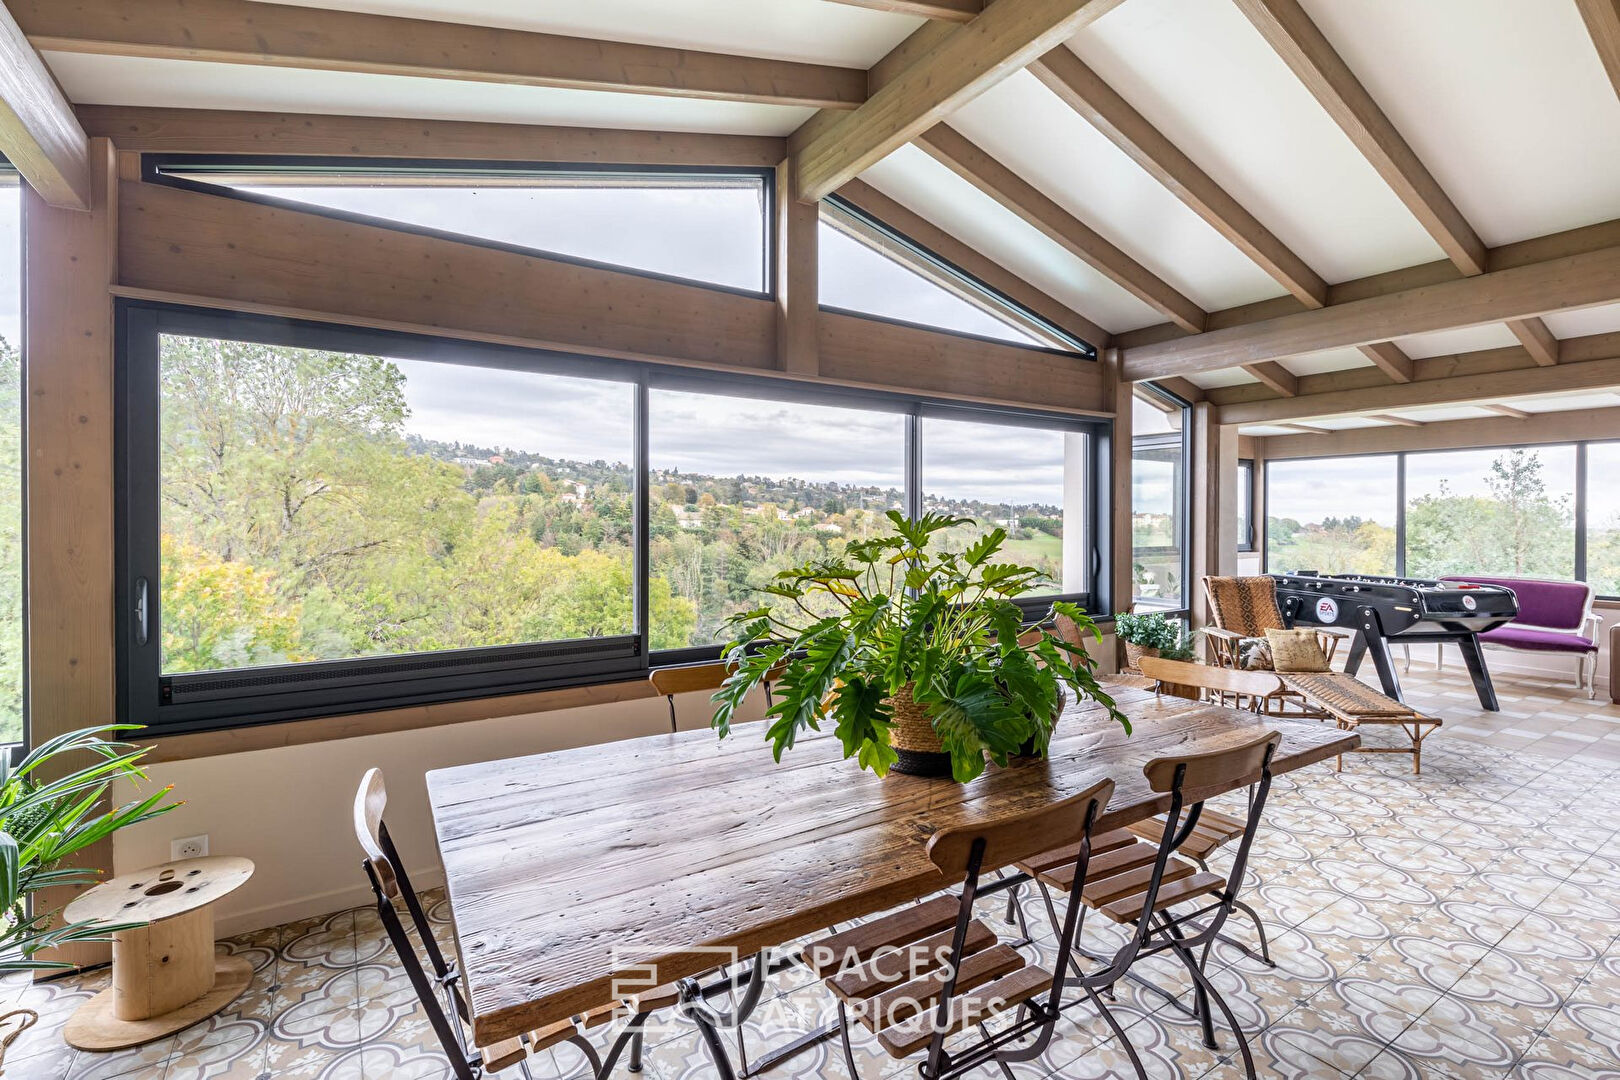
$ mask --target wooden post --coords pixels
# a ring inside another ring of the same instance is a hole
[[[1120,378],[1121,355],[1118,349],[1106,349],[1102,358],[1104,377],[1104,405],[1114,411],[1113,454],[1110,464],[1111,495],[1108,527],[1111,531],[1111,586],[1109,599],[1113,612],[1128,612],[1133,598],[1132,457],[1134,387]]]
[[[24,192],[24,403],[26,440],[29,733],[33,745],[73,729],[114,722],[113,309],[109,289],[116,279],[116,155],[109,139],[91,139],[91,206],[89,212],[53,208],[31,189]],[[75,943],[55,950],[51,957],[82,967],[107,962],[111,951],[106,943]],[[109,840],[91,846],[78,855],[78,865],[111,870],[113,846]],[[71,900],[75,892],[57,888],[40,894],[36,901],[53,910]]]
[[[1195,626],[1205,625],[1209,620],[1200,579],[1206,575],[1230,575],[1236,572],[1237,538],[1237,427],[1219,424],[1219,411],[1207,402],[1192,407],[1193,439],[1191,531],[1191,579],[1187,586]]]
[[[811,376],[819,374],[818,340],[819,276],[818,245],[819,203],[804,204],[795,197],[793,163],[789,160],[778,165],[776,172],[775,256],[776,276],[776,334],[778,368],[788,373]]]

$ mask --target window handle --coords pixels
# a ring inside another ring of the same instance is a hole
[[[135,644],[139,646],[146,646],[149,637],[148,624],[149,607],[148,602],[148,580],[142,577],[137,579],[134,584],[133,616]]]

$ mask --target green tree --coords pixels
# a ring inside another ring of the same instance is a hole
[[[1553,498],[1547,491],[1539,452],[1521,448],[1509,450],[1493,460],[1486,481],[1488,496],[1457,496],[1443,480],[1437,493],[1414,500],[1407,512],[1408,569],[1415,575],[1431,577],[1457,573],[1499,573],[1517,575],[1568,577],[1573,575],[1573,513],[1567,497]]]
[[[23,595],[22,484],[21,375],[19,352],[0,335],[0,742],[21,741],[23,734]]]

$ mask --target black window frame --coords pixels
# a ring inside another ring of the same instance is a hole
[[[1153,603],[1154,598],[1135,597],[1134,582],[1128,602],[1133,608],[1139,601],[1153,604],[1147,610],[1164,615],[1168,618],[1190,621],[1192,602],[1190,584],[1192,569],[1192,522],[1195,496],[1192,473],[1193,443],[1192,403],[1156,383],[1144,382],[1137,385],[1134,392],[1156,397],[1181,411],[1182,422],[1179,432],[1140,436],[1133,434],[1131,451],[1133,459],[1138,449],[1178,448],[1180,455],[1180,481],[1176,486],[1176,512],[1179,536],[1180,607],[1166,608]],[[1126,555],[1135,566],[1135,549],[1133,541],[1132,550]],[[1130,511],[1134,515],[1134,501]]]
[[[1418,450],[1389,451],[1369,454],[1326,454],[1266,460],[1262,473],[1266,491],[1265,504],[1268,520],[1272,513],[1270,487],[1271,465],[1285,461],[1291,463],[1347,458],[1377,458],[1394,457],[1396,461],[1395,577],[1407,577],[1407,545],[1406,528],[1407,506],[1407,459],[1412,456],[1474,451],[1485,452],[1570,446],[1576,455],[1572,483],[1574,493],[1573,518],[1574,546],[1573,558],[1574,580],[1585,583],[1588,579],[1588,493],[1591,479],[1587,464],[1588,448],[1593,445],[1620,444],[1620,439],[1588,439],[1446,447]],[[1270,573],[1269,529],[1262,528],[1262,572]],[[1600,594],[1594,590],[1594,600],[1620,601],[1620,595]]]
[[[641,277],[749,297],[774,299],[777,293],[774,222],[776,193],[774,169],[748,166],[636,165],[581,163],[349,157],[306,157],[275,155],[143,154],[140,165],[143,182],[288,209],[334,219]],[[762,289],[750,289],[584,257],[300,201],[281,198],[195,178],[210,172],[235,175],[255,172],[284,181],[305,175],[313,180],[332,173],[372,175],[379,179],[433,176],[488,177],[559,177],[584,174],[600,175],[744,178],[761,183]]]
[[[1065,329],[990,285],[849,201],[834,194],[822,200],[823,212],[844,216],[860,230],[874,233],[936,274],[957,282],[961,292],[981,296],[986,302],[980,309],[1002,308],[1059,344],[1047,345],[1019,342],[821,303],[819,309],[844,315],[892,324],[916,327],[948,335],[1010,347],[1077,357],[1089,361],[1099,359],[1096,346]]]
[[[988,420],[1016,427],[1052,427],[1088,433],[1087,515],[1091,571],[1086,592],[1025,598],[1019,603],[1031,620],[1044,614],[1054,599],[1072,600],[1094,614],[1107,610],[1110,558],[1106,520],[1112,421],[1106,418],[980,405],[872,389],[804,385],[752,375],[693,371],[653,363],[577,356],[568,353],[125,298],[116,303],[115,492],[117,523],[117,701],[120,720],[148,725],[153,735],[203,731],[642,678],[652,667],[717,658],[721,645],[654,651],[647,648],[649,568],[649,395],[656,388],[761,398],[784,403],[831,404],[899,412],[907,416],[907,506],[919,506],[919,416]],[[159,342],[162,333],[464,364],[629,382],[634,388],[634,632],[624,636],[286,664],[164,676],[161,671],[160,447]],[[145,579],[145,638],[139,638],[141,579]]]
[[[1242,515],[1240,521],[1247,523],[1247,528],[1239,531],[1237,550],[1240,553],[1254,553],[1257,548],[1256,540],[1255,505],[1256,464],[1253,458],[1239,458],[1237,463],[1238,473],[1238,493]]]

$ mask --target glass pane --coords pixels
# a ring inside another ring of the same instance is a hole
[[[1587,532],[1587,579],[1599,595],[1620,597],[1620,486],[1614,479],[1620,476],[1620,443],[1611,442],[1588,445],[1586,496]]]
[[[1183,555],[1186,538],[1185,492],[1186,484],[1180,435],[1133,437],[1132,494],[1132,544],[1133,598],[1141,608],[1179,609],[1186,606],[1183,577]]]
[[[23,586],[21,376],[20,360],[21,330],[21,190],[14,175],[0,174],[0,744],[23,739]]]
[[[1032,566],[1041,571],[1050,584],[1031,595],[1087,592],[1088,556],[1087,514],[1089,505],[1088,436],[1083,433],[923,417],[920,426],[923,509],[971,518],[977,523],[941,534],[948,550],[960,550],[999,525],[1009,534],[999,560]]]
[[[824,206],[818,237],[818,283],[820,305],[1019,344],[1068,349],[1074,345],[1049,332],[1035,319],[970,278],[941,265],[854,215],[830,205]]]
[[[627,634],[632,632],[633,387],[626,383],[165,335],[161,340],[162,570],[162,670],[169,673]],[[676,607],[659,613],[666,620],[691,622],[691,611]]]
[[[1155,395],[1151,395],[1143,391],[1138,391],[1133,396],[1133,436],[1179,433],[1182,429],[1183,408]]]
[[[1391,575],[1395,573],[1397,458],[1392,455],[1267,462],[1267,534],[1266,567],[1269,572],[1313,571],[1325,574],[1352,573]]]
[[[650,579],[654,650],[719,644],[723,621],[732,614],[764,605],[755,589],[770,583],[775,573],[808,561],[841,554],[847,543],[889,531],[886,510],[904,510],[905,419],[894,413],[668,390],[653,390],[649,408]],[[663,605],[681,609],[683,618],[659,620]]]
[[[765,291],[765,184],[760,177],[727,177],[591,174],[522,174],[506,178],[459,178],[431,185],[367,181],[322,184],[316,181],[228,178],[201,172],[196,178],[278,198],[644,271],[761,292]]]
[[[1407,455],[1406,565],[1409,576],[1434,577],[1452,574],[1497,574],[1571,579],[1574,575],[1574,446],[1567,445],[1512,449],[1495,449]]]

